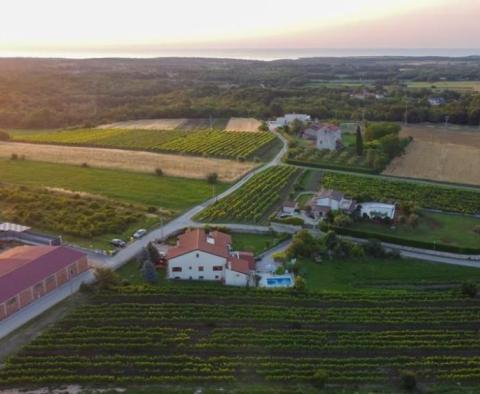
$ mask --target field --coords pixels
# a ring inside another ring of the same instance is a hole
[[[37,187],[53,187],[78,192],[86,192],[124,202],[154,207],[169,211],[175,214],[212,197],[212,193],[220,193],[227,188],[228,184],[222,183],[212,186],[203,180],[199,180],[152,175],[115,170],[100,169],[49,163],[44,163],[25,160],[6,160],[0,159],[0,176],[1,182],[13,184]]]
[[[279,243],[287,239],[289,236],[274,234],[260,234],[238,233],[232,233],[233,246],[232,246],[233,250],[242,251],[246,251],[254,253],[254,255],[260,254],[270,249]]]
[[[261,122],[253,118],[231,118],[226,126],[225,131],[237,131],[254,132],[258,132],[259,127],[261,126]]]
[[[326,173],[323,178],[322,183],[324,187],[338,190],[359,201],[382,201],[389,200],[398,202],[402,201],[413,202],[420,207],[469,214],[480,213],[480,190],[476,191],[460,188],[455,188],[438,185],[416,183],[405,181],[380,179],[367,176],[353,175],[334,173]]]
[[[116,148],[131,150],[143,150],[157,152],[182,153],[193,155],[240,159],[252,159],[258,151],[262,151],[274,142],[276,138],[272,133],[266,132],[245,132],[174,130],[100,129],[76,129],[47,132],[41,131],[36,134],[31,132],[13,131],[9,132],[13,141],[46,144],[75,145],[93,147]]]
[[[96,128],[100,129],[127,129],[162,130],[173,130],[177,128],[187,121],[187,119],[178,118],[176,119],[152,119],[138,120],[124,121],[101,125]]]
[[[480,219],[466,216],[435,213],[425,211],[421,211],[418,226],[414,227],[404,224],[397,224],[393,230],[385,225],[370,223],[357,223],[352,226],[353,229],[363,230],[373,234],[377,233],[397,237],[401,239],[426,241],[426,242],[464,247],[478,248],[480,245],[480,234],[473,231],[476,227],[480,228]]]
[[[400,392],[400,378],[404,370],[412,371],[423,388],[439,384],[442,388],[475,385],[478,389],[480,341],[476,330],[480,321],[480,304],[478,300],[461,298],[457,292],[386,290],[299,293],[288,291],[271,292],[252,289],[238,289],[206,284],[176,284],[154,287],[123,287],[114,292],[93,295],[89,303],[75,310],[8,360],[0,371],[1,387],[40,387],[71,383],[86,386],[132,388],[139,385],[157,392],[181,388],[186,392],[221,385],[223,391],[239,384],[246,393],[251,385],[279,392],[314,391],[313,385],[321,383],[314,375],[319,371],[325,372],[327,385],[336,393],[342,388],[359,390],[368,385],[369,392]],[[469,274],[472,270],[450,267],[459,279]],[[451,282],[445,271],[439,276]],[[399,282],[405,277],[398,275]]]
[[[236,180],[256,166],[250,162],[242,162],[230,160],[198,157],[187,157],[176,155],[147,152],[98,148],[74,147],[69,147],[57,145],[50,145],[19,143],[0,142],[0,157],[9,158],[16,153],[19,157],[24,156],[29,160],[79,165],[86,163],[92,167],[115,169],[153,174],[157,169],[161,169],[165,175],[188,178],[205,179],[209,173],[217,173],[221,181],[228,182]]]
[[[480,185],[480,174],[477,170],[480,165],[480,129],[472,127],[451,127],[447,129],[436,126],[421,126],[405,126],[401,132],[401,137],[413,137],[414,141],[406,148],[405,155],[395,158],[386,169],[383,174],[388,175],[425,179],[455,183]]]
[[[205,222],[222,222],[257,223],[263,220],[271,212],[272,208],[282,200],[282,195],[288,187],[292,179],[299,172],[294,167],[284,166],[278,166],[269,168],[254,176],[239,189],[225,198],[217,202],[197,215],[196,219]]]
[[[417,89],[422,89],[424,88],[436,90],[452,90],[462,92],[471,92],[475,91],[480,92],[480,81],[439,81],[435,82],[408,82],[407,85],[408,88]]]

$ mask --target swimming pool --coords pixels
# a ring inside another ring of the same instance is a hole
[[[272,278],[267,278],[266,281],[268,286],[271,287],[289,287],[292,285],[292,281],[291,277],[274,277]]]

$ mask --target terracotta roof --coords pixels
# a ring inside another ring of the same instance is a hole
[[[228,245],[231,245],[232,240],[230,235],[217,231],[211,232],[208,236],[210,238],[215,242],[211,243],[208,243],[207,233],[202,229],[195,229],[191,230],[188,230],[183,234],[178,237],[178,244],[176,247],[168,249],[167,258],[171,259],[196,250],[226,258],[229,257],[229,249]]]
[[[23,246],[14,248],[0,254],[0,304],[24,290],[75,262],[86,255],[83,253],[66,247],[58,246]]]
[[[231,270],[248,275],[250,271],[255,270],[255,261],[252,253],[245,252],[239,253],[239,257],[235,256],[230,256],[228,259],[228,263]]]

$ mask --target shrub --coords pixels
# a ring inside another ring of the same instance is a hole
[[[119,275],[115,272],[108,268],[100,267],[95,269],[94,276],[97,283],[97,287],[101,290],[107,290],[112,288],[121,284],[121,279]]]
[[[370,141],[377,140],[385,136],[390,135],[395,135],[399,133],[401,128],[398,124],[392,123],[377,123],[373,124],[369,124],[366,128],[365,133],[365,140]]]
[[[475,233],[480,234],[480,225],[476,225],[473,230]]]
[[[208,174],[206,179],[209,184],[216,184],[218,181],[218,174],[214,172]]]
[[[478,286],[473,282],[464,282],[461,287],[461,294],[466,297],[473,298],[475,298],[478,292]]]
[[[296,276],[295,279],[294,285],[294,289],[298,291],[305,291],[306,287],[305,280],[300,276]]]
[[[407,224],[413,227],[417,227],[418,225],[419,220],[419,216],[417,214],[411,213],[413,214],[410,214],[407,220]]]
[[[284,263],[287,261],[287,257],[285,253],[283,252],[277,252],[272,255],[274,261]]]
[[[10,137],[8,133],[4,131],[0,130],[0,141],[9,141],[10,139]]]
[[[402,388],[409,391],[413,391],[416,387],[417,386],[416,377],[415,373],[411,371],[403,371],[401,375],[401,384]]]
[[[18,155],[16,153],[12,153],[11,156],[11,160],[17,160],[18,159]]]
[[[334,223],[335,226],[344,227],[349,227],[353,224],[353,220],[348,216],[342,213],[337,215],[336,216],[333,223]]]
[[[312,383],[316,388],[320,389],[324,387],[328,379],[328,375],[326,371],[322,369],[316,370],[312,377]]]
[[[144,279],[147,283],[152,284],[156,283],[158,280],[158,274],[153,264],[150,260],[146,260],[143,264],[142,270]]]
[[[81,167],[84,168],[88,168],[89,167],[88,163],[85,162],[81,164]]]
[[[281,275],[285,274],[285,268],[282,266],[280,266],[276,269],[275,274],[277,275]]]
[[[156,168],[155,170],[155,174],[158,176],[163,176],[164,174],[163,175],[163,170],[160,168]]]

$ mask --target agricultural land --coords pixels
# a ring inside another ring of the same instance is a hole
[[[434,127],[426,127],[414,126],[404,128],[401,133],[405,137],[412,136],[413,140],[406,149],[405,154],[394,159],[382,174],[388,175],[424,179],[446,182],[476,185],[480,185],[480,146],[480,129],[468,128],[468,132],[463,129],[446,129],[440,126]]]

